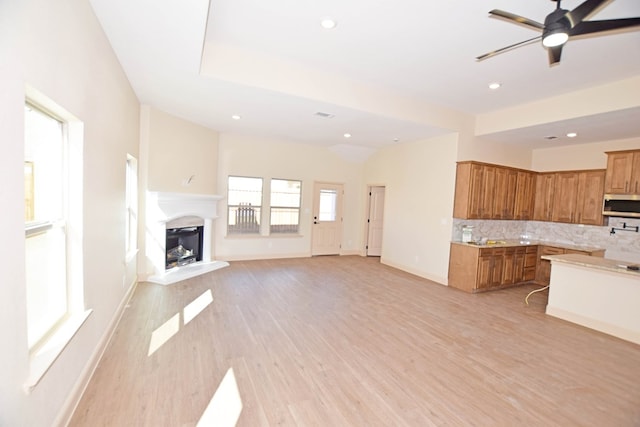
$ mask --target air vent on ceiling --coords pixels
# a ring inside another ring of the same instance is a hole
[[[333,118],[334,116],[333,114],[322,112],[316,112],[315,115],[324,118]]]

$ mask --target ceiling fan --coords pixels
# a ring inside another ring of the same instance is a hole
[[[561,0],[552,0],[557,2],[556,9],[545,18],[544,24],[527,18],[497,9],[491,10],[489,14],[496,17],[503,18],[516,23],[525,25],[536,30],[542,31],[542,35],[489,52],[475,58],[479,61],[519,46],[541,39],[543,46],[547,48],[549,56],[549,63],[552,65],[560,62],[563,45],[573,36],[599,33],[613,30],[624,29],[640,25],[640,17],[605,20],[585,21],[584,19],[591,15],[594,11],[611,0],[586,0],[571,11],[561,8]]]

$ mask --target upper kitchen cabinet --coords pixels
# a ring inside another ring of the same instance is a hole
[[[517,197],[518,174],[520,170],[502,166],[466,161],[457,163],[456,185],[453,217],[464,219],[515,219],[515,201]],[[527,202],[521,200],[520,205],[526,210]]]
[[[494,190],[495,194],[492,209],[492,219],[514,219],[514,215],[516,192],[518,172],[517,170],[506,168],[495,168],[495,181]]]
[[[456,218],[469,219],[481,219],[483,189],[484,165],[468,162],[459,162],[457,166],[453,216]]]
[[[577,217],[576,211],[578,179],[579,174],[576,172],[557,172],[555,180],[555,186],[553,198],[552,217],[552,222],[558,222],[573,223]]]
[[[576,222],[580,224],[593,225],[598,225],[600,226],[604,224],[604,219],[602,213],[606,171],[604,170],[592,170],[590,171],[583,171],[579,173],[578,180],[576,215]]]
[[[528,220],[533,219],[534,211],[535,194],[536,186],[536,179],[537,173],[526,171],[519,170],[521,171],[517,171],[515,195],[514,208],[514,214],[513,218],[517,220]]]
[[[626,150],[628,151],[607,152],[608,159],[607,164],[605,184],[605,193],[610,194],[640,194],[640,150]]]
[[[535,202],[534,209],[534,214],[533,219],[539,221],[551,221],[552,217],[554,201],[554,194],[556,177],[556,173],[539,173],[536,178]]]

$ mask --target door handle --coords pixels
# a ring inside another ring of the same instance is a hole
[[[314,222],[312,223],[317,224],[318,224],[317,217],[318,216],[314,216]]]

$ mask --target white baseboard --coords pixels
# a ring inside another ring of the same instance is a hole
[[[137,278],[129,287],[106,330],[81,373],[78,380],[72,389],[61,409],[53,424],[55,426],[67,426],[69,423],[97,367],[115,331],[137,285]]]

